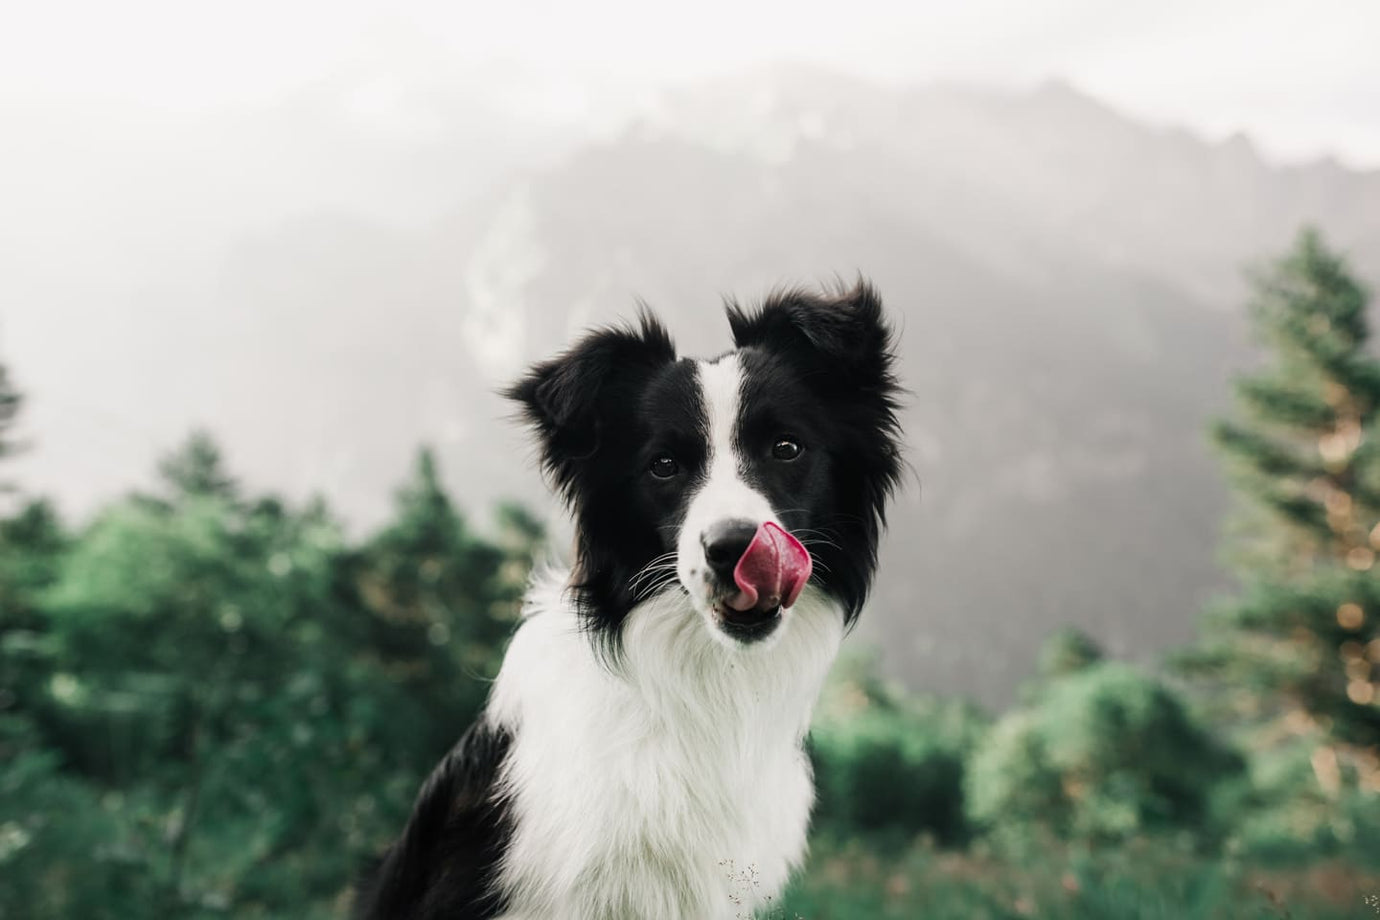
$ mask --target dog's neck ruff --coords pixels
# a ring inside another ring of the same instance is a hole
[[[842,639],[844,618],[835,603],[807,588],[773,641],[730,651],[710,633],[679,592],[669,591],[637,606],[625,622],[620,656],[613,662],[597,653],[565,588],[565,573],[550,573],[537,582],[493,690],[487,718],[512,733],[513,745],[499,781],[512,812],[515,832],[497,878],[509,906],[504,920],[657,918],[661,920],[718,920],[747,915],[767,898],[778,895],[790,872],[802,859],[813,793],[808,762],[801,746],[820,687]]]

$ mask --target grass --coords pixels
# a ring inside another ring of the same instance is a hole
[[[941,851],[922,843],[889,847],[855,841],[819,841],[810,862],[776,908],[760,916],[776,920],[1041,920],[1334,920],[1380,917],[1369,898],[1380,904],[1380,873],[1334,858],[1299,866],[1267,867],[1191,855],[1164,843],[1145,843],[1099,852],[1054,845],[1033,848],[1022,858],[977,850],[966,852]]]

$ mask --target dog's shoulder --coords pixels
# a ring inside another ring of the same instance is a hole
[[[461,917],[483,920],[500,915],[503,906],[494,886],[498,864],[510,832],[508,809],[497,788],[497,775],[511,743],[510,733],[482,718],[474,724],[434,770],[420,792],[405,830],[360,885],[356,913],[357,920],[432,920]]]

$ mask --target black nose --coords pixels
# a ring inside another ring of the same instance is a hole
[[[734,568],[753,540],[757,530],[757,525],[747,520],[729,520],[712,524],[702,535],[701,540],[707,562],[712,572],[725,584],[732,584]]]

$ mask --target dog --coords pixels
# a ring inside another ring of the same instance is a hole
[[[872,583],[887,504],[902,473],[894,335],[875,289],[861,278],[852,288],[776,291],[753,309],[726,303],[734,349],[712,360],[680,359],[665,328],[643,307],[636,324],[592,330],[564,354],[535,366],[506,392],[536,436],[542,470],[574,515],[576,541],[573,567],[536,576],[484,711],[425,783],[406,828],[361,889],[356,916],[370,920],[714,920],[746,916],[778,895],[804,855],[814,786],[804,740],[822,682]]]

